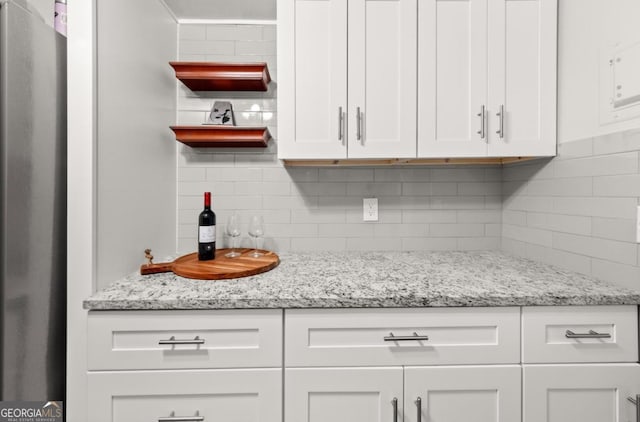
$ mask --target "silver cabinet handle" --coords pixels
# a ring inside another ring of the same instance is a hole
[[[417,397],[416,403],[417,409],[417,417],[416,422],[421,422],[422,420],[422,402],[421,397]]]
[[[364,146],[364,142],[362,138],[362,118],[361,111],[360,107],[357,107],[356,114],[356,130],[357,140],[361,142]]]
[[[631,397],[627,397],[627,400],[634,404],[636,407],[636,422],[640,422],[640,394],[637,394],[635,399],[634,399]]]
[[[425,335],[419,335],[415,332],[414,331],[412,336],[395,336],[392,331],[389,335],[384,337],[384,341],[428,341],[429,337]]]
[[[199,416],[199,411],[197,411],[195,416],[175,416],[175,412],[171,412],[171,415],[167,417],[162,417],[158,418],[158,422],[199,422],[204,421],[204,417],[203,416]]]
[[[565,337],[568,338],[575,339],[586,338],[584,339],[593,338],[611,338],[611,334],[607,333],[599,333],[590,329],[588,333],[574,333],[574,332],[570,330],[566,330]]]
[[[480,113],[477,114],[478,118],[479,116],[481,120],[481,127],[479,131],[477,132],[481,137],[481,139],[485,139],[486,137],[485,123],[486,117],[485,118],[486,112],[486,110],[485,105],[481,105],[481,108]]]
[[[504,105],[500,105],[499,110],[499,112],[495,114],[499,117],[499,128],[496,132],[502,140],[504,137]]]
[[[398,400],[395,396],[392,400],[393,412],[393,422],[398,422]]]
[[[339,106],[339,127],[338,138],[341,143],[344,143],[344,117],[343,108]]]
[[[161,340],[157,343],[160,345],[191,345],[189,344],[197,345],[201,345],[205,343],[205,339],[200,339],[198,335],[193,339],[186,339],[184,340],[176,339],[175,336],[171,336],[168,340]]]

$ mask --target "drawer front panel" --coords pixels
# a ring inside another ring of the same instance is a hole
[[[167,422],[180,420],[187,422],[226,421],[259,422],[282,422],[281,404],[282,396],[282,371],[278,369],[241,369],[235,370],[182,371],[91,372],[88,377],[90,420],[94,422],[129,422],[150,421]]]
[[[483,363],[519,363],[520,314],[519,308],[432,308],[428,309],[357,309],[285,310],[285,365],[289,367],[302,366],[364,366],[404,364],[419,365],[435,365]]]
[[[637,306],[577,306],[575,307],[524,307],[523,312],[522,359],[524,363],[537,363],[638,362],[638,339]]]
[[[88,316],[89,370],[144,369],[217,368],[250,367],[276,367],[281,365],[282,323],[282,310],[226,310],[222,311],[181,311],[91,312]]]

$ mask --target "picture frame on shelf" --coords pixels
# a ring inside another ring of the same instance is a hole
[[[216,125],[235,126],[235,117],[233,111],[231,102],[227,101],[215,101],[211,111],[208,117],[206,124]]]

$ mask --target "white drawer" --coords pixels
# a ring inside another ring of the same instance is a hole
[[[91,422],[190,421],[205,421],[282,422],[282,369],[234,369],[234,370],[178,371],[146,371],[90,372],[88,376],[88,408]]]
[[[282,333],[282,310],[221,310],[217,311],[146,311],[90,312],[88,319],[88,370],[145,369],[220,368],[261,367],[281,367]]]
[[[307,366],[363,366],[386,365],[445,365],[449,364],[518,363],[520,358],[519,342],[520,336],[520,308],[441,308],[385,309],[308,309],[285,311],[285,363],[286,367]],[[409,340],[415,334],[424,336],[424,340]],[[405,338],[397,341],[390,339],[391,334]]]
[[[638,362],[638,345],[637,306],[569,306],[561,307],[551,306],[549,307],[524,307],[523,312],[522,359],[524,363],[535,363]]]

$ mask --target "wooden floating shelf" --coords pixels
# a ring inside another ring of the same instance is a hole
[[[177,78],[181,80],[185,85],[193,91],[267,91],[271,78],[266,63],[226,63],[204,62],[170,62],[169,64],[174,68]]]
[[[251,127],[225,126],[209,125],[203,125],[199,126],[170,126],[175,134],[176,140],[191,147],[198,148],[266,148],[271,137],[268,128],[264,127],[255,128]]]
[[[518,162],[522,162],[544,157],[477,157],[461,158],[422,158],[400,159],[353,159],[293,160],[287,159],[283,160],[285,166],[294,167],[320,167],[343,166],[383,166],[406,165],[500,165]]]

